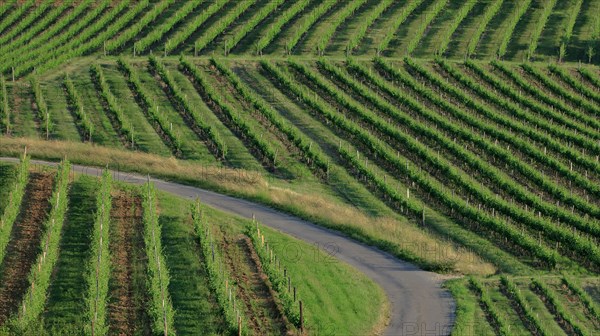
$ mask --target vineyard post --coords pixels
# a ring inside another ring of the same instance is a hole
[[[294,302],[296,302],[297,294],[297,290],[295,286],[293,288],[293,298]]]
[[[49,136],[49,112],[46,112],[46,140],[48,140]]]
[[[14,66],[10,68],[12,68],[12,80],[14,83],[15,79],[15,73]]]
[[[300,332],[303,333],[304,331],[304,322],[303,309],[303,305],[302,300],[299,301],[300,319]]]

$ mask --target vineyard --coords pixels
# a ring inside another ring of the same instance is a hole
[[[335,231],[441,276],[456,305],[450,326],[436,326],[436,333],[459,335],[594,335],[600,331],[600,6],[600,1],[460,1],[450,0],[385,1],[228,1],[82,1],[40,2],[29,0],[0,3],[0,156],[20,157],[19,164],[0,163],[0,334],[145,334],[318,335],[410,333],[409,321],[396,321],[399,303],[378,287],[382,283],[334,258],[335,253],[284,234],[257,220],[243,219],[212,208],[198,199],[182,199],[156,189],[150,176],[207,189],[261,203]],[[118,171],[136,172],[149,177],[145,185],[135,186],[120,181]],[[111,169],[95,176],[74,173],[71,163]],[[61,162],[55,167],[35,165],[30,158]],[[289,260],[290,245],[303,252]]]
[[[29,157],[23,157],[19,165],[1,164],[2,195],[10,195],[2,210],[2,285],[0,291],[2,303],[2,324],[0,334],[60,334],[78,332],[93,335],[114,333],[167,335],[204,333],[242,335],[313,332],[361,328],[368,331],[375,312],[368,312],[368,307],[358,307],[366,301],[379,306],[383,298],[374,285],[362,276],[350,275],[351,269],[310,245],[264,227],[258,222],[232,217],[196,202],[187,201],[156,191],[150,183],[136,188],[117,182],[107,170],[99,177],[74,174],[68,162],[61,163],[58,170],[30,164]],[[343,316],[357,320],[355,325],[344,326],[328,317],[316,303],[317,298],[354,308],[340,311]],[[349,277],[349,283],[364,289],[364,293],[336,292],[332,278]],[[301,254],[303,262],[317,262],[310,271],[295,264]],[[308,277],[311,272],[319,272],[323,277],[302,282],[302,277]],[[256,306],[256,296],[264,297],[266,307]],[[322,287],[319,291],[309,293],[307,285]],[[244,281],[248,276],[256,279],[249,285]],[[76,291],[63,291],[66,285]],[[286,248],[294,248],[293,256]],[[263,309],[269,310],[266,320]]]

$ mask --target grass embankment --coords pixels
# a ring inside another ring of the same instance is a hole
[[[391,216],[369,216],[354,207],[344,204],[336,198],[326,196],[321,193],[299,192],[292,189],[294,185],[283,182],[274,182],[260,173],[242,170],[205,166],[170,158],[166,158],[154,155],[95,146],[88,144],[3,137],[0,143],[0,155],[18,157],[26,145],[32,157],[56,161],[65,157],[75,163],[103,167],[107,165],[113,169],[141,173],[202,187],[260,202],[283,210],[323,226],[338,230],[355,239],[376,246],[401,258],[415,263],[424,268],[436,271],[465,273],[470,274],[491,274],[495,272],[495,268],[470,251],[466,251],[450,242],[439,239],[422,229]],[[431,253],[432,249],[439,253]]]
[[[374,283],[364,275],[351,267],[341,262],[315,246],[295,239],[290,236],[262,226],[264,235],[269,238],[269,244],[273,249],[273,253],[280,259],[281,265],[286,267],[294,280],[298,295],[303,301],[307,321],[311,322],[308,328],[321,334],[338,334],[342,335],[353,334],[370,334],[382,328],[387,319],[387,303],[383,291]],[[236,236],[243,233],[244,229],[251,221],[237,217],[227,215],[217,210],[204,207],[204,214],[207,221],[218,227],[229,236]],[[189,203],[163,194],[161,198],[161,207],[167,206],[169,201],[176,201],[189,207]]]
[[[163,250],[169,270],[170,278],[169,290],[175,311],[175,329],[182,334],[195,334],[212,335],[221,334],[227,330],[225,323],[209,285],[205,262],[201,257],[201,252],[189,214],[190,207],[188,202],[181,202],[181,199],[171,195],[159,193],[160,211],[159,223],[162,227]]]
[[[48,299],[44,316],[45,329],[50,331],[58,329],[65,333],[67,328],[74,331],[83,329],[85,321],[85,302],[82,293],[86,293],[85,268],[81,266],[86,263],[89,252],[92,225],[96,209],[95,198],[95,191],[98,187],[98,183],[95,178],[83,176],[71,184],[69,195],[69,206],[60,243],[60,253],[48,292]]]
[[[16,180],[16,173],[17,171],[14,165],[10,164],[0,164],[0,213],[3,213],[5,208],[9,201],[9,196],[12,190],[13,190],[13,186]]]

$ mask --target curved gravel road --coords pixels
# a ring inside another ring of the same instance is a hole
[[[348,238],[339,233],[329,230],[293,216],[286,214],[263,205],[202,189],[157,179],[149,178],[159,189],[183,197],[193,199],[199,196],[203,203],[221,210],[247,218],[251,218],[253,214],[263,224],[281,231],[309,243],[324,247],[326,252],[353,266],[371,278],[383,288],[389,299],[391,305],[390,314],[390,323],[384,331],[384,335],[412,336],[438,336],[451,334],[455,304],[449,292],[441,287],[441,282],[435,273],[424,271],[409,263],[398,259],[387,253]],[[138,184],[145,183],[148,178],[140,175],[113,171],[115,180]],[[101,175],[101,169],[77,165],[73,165],[73,170],[79,173],[94,175]],[[31,160],[32,164],[56,166],[56,163],[35,160]],[[0,158],[1,161],[18,162],[16,158]]]

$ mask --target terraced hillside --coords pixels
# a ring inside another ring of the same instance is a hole
[[[459,277],[445,283],[457,302],[453,331],[436,326],[439,334],[470,335],[593,335],[600,331],[600,104],[600,1],[452,1],[438,0],[400,1],[88,1],[38,2],[12,1],[0,5],[0,155],[17,157],[25,150],[34,157],[137,172],[213,190],[262,203],[332,229],[431,271]],[[5,212],[0,230],[0,275],[15,282],[1,281],[0,332],[44,330],[67,332],[67,324],[90,333],[194,333],[205,327],[217,335],[242,329],[249,334],[280,334],[300,332],[299,306],[288,297],[292,292],[274,269],[256,228],[243,227],[248,223],[215,213],[207,219],[188,202],[177,208],[175,199],[153,191],[85,177],[66,179],[55,172],[0,166],[0,210]],[[371,282],[338,285],[332,300],[347,302],[341,315],[325,313],[321,296],[307,298],[306,319],[317,326],[307,332],[316,335],[332,326],[336,332],[387,333],[399,323],[406,329],[412,321],[393,321],[402,314],[392,310],[388,330],[383,300]],[[310,275],[310,269],[297,266],[301,283],[315,280],[335,286],[329,273]],[[46,240],[54,256],[45,264],[39,256]],[[352,311],[369,292],[374,297],[361,310]],[[44,199],[28,217],[20,210]],[[349,287],[368,286],[353,299]],[[41,278],[41,287],[23,280],[28,276]],[[19,277],[6,272],[21,264]],[[228,224],[207,227],[225,217]],[[230,283],[244,283],[229,294]],[[201,304],[199,298],[209,298],[210,305]],[[206,319],[193,320],[201,310]],[[77,270],[83,262],[91,269]],[[76,293],[90,293],[84,300]]]

